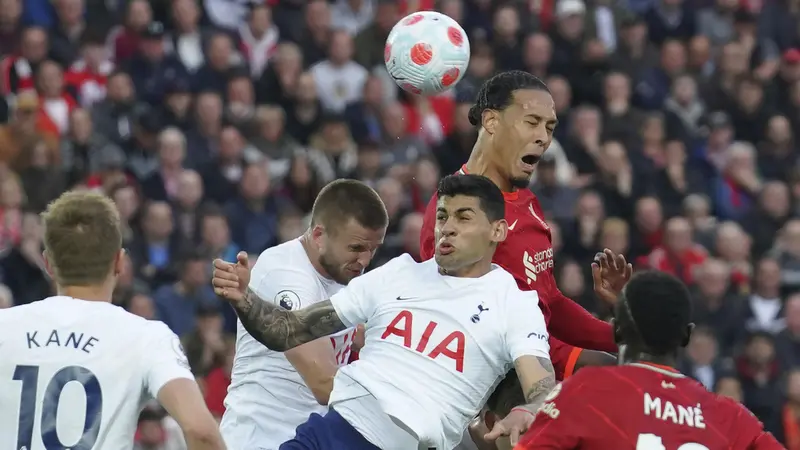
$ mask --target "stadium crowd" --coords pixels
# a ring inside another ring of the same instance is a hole
[[[697,330],[686,351],[682,370],[711,389],[744,402],[790,450],[800,450],[800,177],[796,138],[800,125],[800,0],[553,0],[507,1],[477,0],[268,0],[251,3],[246,0],[0,0],[0,271],[0,307],[27,304],[52,294],[43,266],[39,212],[63,190],[78,188],[103,190],[115,201],[123,218],[129,259],[114,302],[141,316],[161,320],[180,336],[213,412],[221,416],[232,363],[236,315],[215,297],[209,283],[212,257],[232,261],[241,249],[252,255],[302,234],[315,196],[328,181],[348,176],[373,185],[385,203],[391,220],[386,241],[372,262],[375,267],[404,252],[418,258],[422,215],[441,175],[456,172],[468,157],[477,134],[466,117],[480,83],[499,70],[524,69],[546,81],[555,99],[560,125],[531,187],[546,211],[553,234],[557,279],[563,292],[603,319],[610,314],[592,295],[590,264],[597,249],[609,248],[637,264],[675,274],[694,289]],[[428,99],[399,92],[383,68],[384,42],[389,30],[404,14],[432,7],[458,20],[470,36],[473,55],[466,77],[450,92]],[[157,409],[146,409],[141,418],[136,448],[167,450],[182,448],[179,429]]]

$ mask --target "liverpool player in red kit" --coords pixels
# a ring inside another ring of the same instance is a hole
[[[685,285],[673,276],[661,272],[649,271],[636,274],[623,290],[615,307],[614,335],[620,349],[621,366],[585,368],[553,389],[516,450],[723,450],[775,450],[783,448],[752,414],[733,400],[708,392],[703,385],[681,374],[675,368],[678,351],[688,343],[691,331],[691,297]]]
[[[514,275],[521,289],[538,291],[541,305],[550,332],[551,358],[559,380],[568,377],[577,366],[588,364],[614,364],[613,356],[600,352],[584,352],[581,348],[610,352],[617,352],[610,325],[595,318],[579,305],[562,294],[556,285],[553,273],[553,252],[550,233],[538,201],[528,187],[536,164],[550,145],[557,121],[553,99],[544,83],[533,75],[518,70],[497,74],[482,86],[475,105],[469,111],[469,121],[479,128],[478,138],[468,161],[460,172],[486,176],[504,192],[509,230],[507,240],[498,246],[493,262],[501,266]],[[436,197],[428,203],[421,235],[421,256],[425,260],[433,256],[435,247],[434,236]],[[620,270],[607,272],[603,281],[610,290],[612,303],[617,291],[630,276],[631,268],[622,258],[617,266]],[[596,289],[598,284],[599,269],[594,267]]]

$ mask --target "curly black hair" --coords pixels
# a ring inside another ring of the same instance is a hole
[[[616,316],[623,333],[624,343],[637,347],[642,351],[661,356],[675,352],[686,344],[688,327],[691,321],[692,309],[691,295],[685,284],[674,276],[658,271],[643,271],[634,275],[625,287],[623,297],[619,303]]]
[[[527,72],[516,70],[502,72],[495,75],[484,83],[479,91],[474,105],[470,108],[468,116],[470,123],[474,126],[478,126],[481,122],[481,117],[483,112],[488,109],[503,110],[511,104],[514,91],[522,89],[529,89],[545,91],[549,93],[547,86],[541,79]]]

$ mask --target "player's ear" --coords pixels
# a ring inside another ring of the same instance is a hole
[[[508,224],[505,219],[501,219],[496,221],[492,224],[492,237],[491,241],[494,243],[499,243],[505,241],[508,233]]]
[[[125,249],[120,249],[115,258],[113,268],[113,272],[116,277],[124,271],[126,253]]]
[[[695,323],[689,323],[686,329],[685,334],[685,335],[681,344],[682,347],[686,347],[689,343],[693,332],[695,327]]]
[[[45,249],[42,253],[45,269],[51,280],[55,279],[51,264],[50,265],[48,254],[46,250]]]
[[[498,419],[495,413],[491,411],[487,410],[484,410],[482,419],[484,423],[489,430],[493,429]]]
[[[485,109],[482,114],[482,127],[490,134],[494,134],[496,130],[499,119],[499,111],[492,109]]]
[[[311,232],[311,236],[312,240],[317,246],[321,246],[324,239],[325,233],[325,226],[317,224],[312,227]]]

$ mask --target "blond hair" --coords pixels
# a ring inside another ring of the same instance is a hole
[[[63,194],[49,205],[46,211],[42,213],[45,252],[56,283],[60,286],[88,286],[103,283],[109,275],[115,260],[122,246],[122,237],[119,214],[112,200],[102,194],[83,191],[71,191]]]

